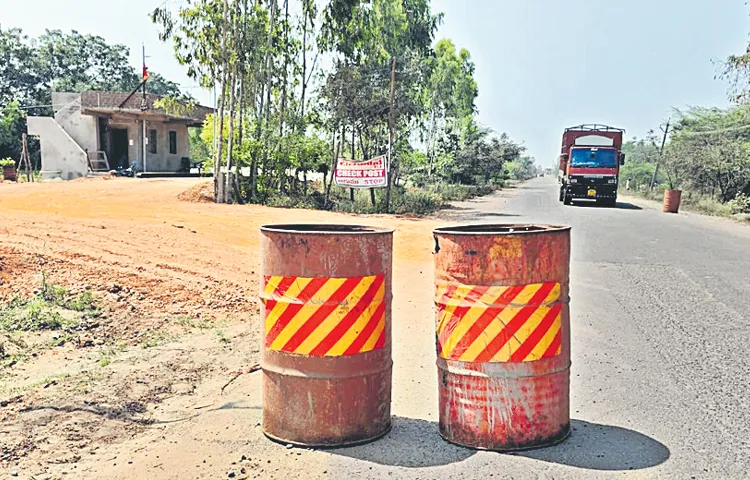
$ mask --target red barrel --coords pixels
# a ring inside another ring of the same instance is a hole
[[[664,193],[663,208],[663,212],[668,213],[678,213],[681,200],[681,190],[673,189],[667,189]]]
[[[261,364],[263,372],[263,432],[271,439],[296,445],[333,447],[364,443],[384,436],[391,428],[391,304],[392,230],[346,225],[270,225],[261,228],[262,265],[263,343]]]
[[[570,334],[569,304],[570,227],[542,225],[475,225],[435,229],[436,339],[439,391],[439,423],[441,435],[450,442],[473,448],[502,451],[519,450],[555,444],[566,438],[570,431],[569,406]]]

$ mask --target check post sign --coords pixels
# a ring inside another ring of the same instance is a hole
[[[337,186],[353,188],[362,188],[387,187],[386,160],[385,156],[380,156],[364,161],[357,161],[343,158],[339,158],[337,164],[334,174],[334,181]]]

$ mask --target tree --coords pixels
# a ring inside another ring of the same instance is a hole
[[[452,41],[444,39],[437,42],[434,55],[431,60],[428,86],[425,90],[429,120],[426,136],[428,163],[428,177],[434,173],[434,166],[439,140],[448,133],[448,129],[455,129],[466,124],[465,119],[473,117],[476,112],[475,101],[478,94],[477,84],[473,77],[474,73],[474,65],[467,50],[463,49],[457,54],[455,46]]]
[[[12,101],[0,110],[0,158],[12,158],[19,161],[21,154],[22,142],[21,138],[26,129],[26,115],[20,108],[18,102]]]
[[[442,16],[431,11],[429,0],[330,0],[318,3],[313,0],[195,0],[172,9],[168,3],[153,12],[152,19],[162,27],[162,39],[172,41],[177,59],[186,66],[189,75],[206,87],[218,87],[219,108],[215,119],[206,122],[200,136],[214,157],[214,167],[235,165],[249,167],[250,177],[240,177],[235,200],[266,202],[276,195],[308,195],[308,172],[323,173],[324,203],[330,209],[344,191],[333,188],[332,173],[339,155],[362,160],[391,151],[389,186],[378,204],[374,189],[369,190],[373,210],[391,211],[390,192],[395,187],[401,195],[405,184],[446,182],[491,183],[502,179],[504,163],[518,159],[524,149],[504,135],[495,136],[475,124],[477,88],[471,56],[446,39],[433,45],[434,34]],[[318,57],[328,55],[330,67],[323,72]],[[226,195],[220,195],[217,182],[217,201],[226,201]],[[349,189],[349,199],[355,199],[355,190]]]

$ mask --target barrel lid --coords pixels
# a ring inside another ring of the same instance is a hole
[[[562,232],[571,230],[571,226],[561,225],[537,224],[469,224],[436,228],[433,232],[435,234],[460,235],[507,235],[532,234]]]
[[[351,235],[374,234],[390,234],[394,232],[394,229],[363,225],[337,224],[272,224],[261,226],[261,231],[271,233],[307,234],[312,235]]]

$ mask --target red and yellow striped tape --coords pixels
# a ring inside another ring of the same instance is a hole
[[[348,356],[380,349],[385,345],[385,279],[383,274],[374,276],[342,278],[314,278],[271,276],[265,277],[265,285],[261,296],[265,307],[265,347],[272,350],[303,355],[322,357],[331,356]]]
[[[562,318],[561,285],[555,282],[516,286],[475,286],[455,284],[438,286],[436,291],[438,352],[441,358],[469,362],[527,362],[554,357],[561,353]]]

